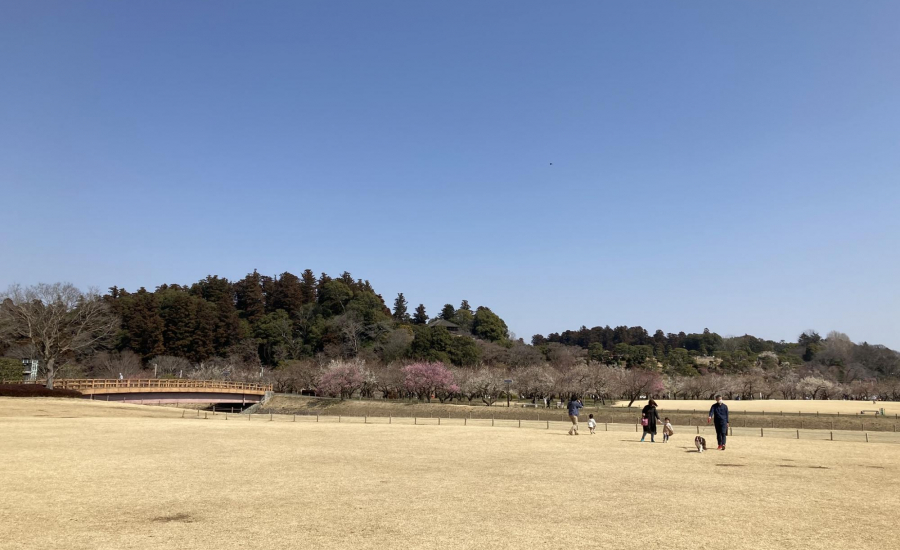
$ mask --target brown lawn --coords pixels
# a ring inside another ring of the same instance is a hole
[[[614,431],[571,437],[564,434],[564,423],[552,424],[550,430],[479,426],[422,420],[427,425],[413,425],[406,419],[372,424],[287,416],[273,418],[217,415],[208,419],[180,418],[180,411],[144,407],[150,416],[135,415],[133,406],[50,400],[0,401],[0,488],[0,549],[67,549],[378,548],[590,548],[865,549],[890,547],[900,534],[897,518],[900,465],[897,445],[744,437],[733,437],[727,452],[693,453],[693,434],[679,433],[670,444],[637,443],[634,432]]]

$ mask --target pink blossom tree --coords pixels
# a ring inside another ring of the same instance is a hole
[[[366,378],[365,362],[361,360],[344,361],[340,360],[333,360],[326,368],[319,380],[317,390],[327,395],[340,397],[341,399],[350,398],[355,391],[361,388]]]
[[[452,372],[441,362],[421,362],[411,364],[403,367],[402,371],[404,378],[404,386],[406,390],[417,395],[419,399],[425,398],[429,402],[433,395],[438,397],[442,403],[459,392],[459,387],[456,383]]]

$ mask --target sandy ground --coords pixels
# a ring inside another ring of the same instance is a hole
[[[337,422],[275,416],[275,421],[236,415],[206,420],[108,415],[95,413],[96,403],[68,403],[66,418],[27,416],[27,402],[21,414],[0,416],[2,506],[0,510],[0,549],[214,549],[242,547],[307,548],[510,548],[547,547],[610,548],[849,549],[887,548],[899,537],[900,461],[896,445],[741,437],[734,437],[726,452],[695,453],[691,434],[677,434],[670,444],[637,443],[634,433],[614,431],[570,437],[555,423],[550,430],[427,424]]]
[[[886,415],[900,414],[900,402],[879,402],[875,404],[869,401],[817,400],[725,400],[730,411],[764,412],[776,414],[780,412],[797,414],[799,412],[806,414],[819,412],[821,414],[842,414],[855,415],[864,410],[875,410],[884,408]],[[671,400],[657,399],[660,409],[673,410],[687,410],[708,411],[714,400]],[[647,399],[635,401],[634,407],[646,405]],[[628,406],[628,401],[619,401],[613,406],[624,407]]]

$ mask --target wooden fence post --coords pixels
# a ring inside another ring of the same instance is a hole
[[[866,442],[869,442],[868,433],[866,432],[865,434]]]
[[[519,419],[518,423],[518,427],[521,428],[521,419]]]
[[[830,434],[830,441],[833,441],[833,431],[831,431]]]
[[[796,431],[796,436],[798,440],[800,439],[799,430]]]
[[[547,428],[549,431],[549,421],[547,421]]]
[[[761,426],[760,431],[760,436],[763,437],[764,437],[764,430]]]
[[[184,409],[182,413],[182,418],[184,418],[185,413]]]

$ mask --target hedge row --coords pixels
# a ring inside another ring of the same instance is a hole
[[[53,397],[76,398],[82,397],[82,394],[78,391],[66,389],[48,389],[41,385],[35,384],[0,384],[0,396],[11,397]]]

